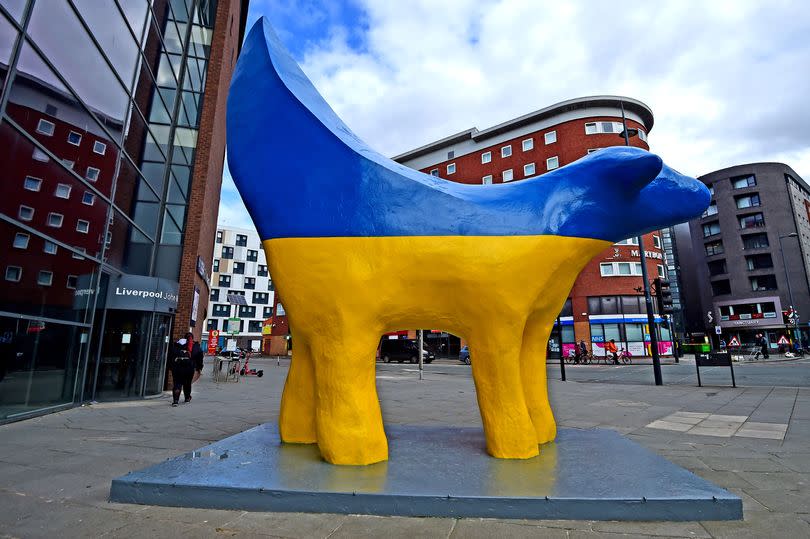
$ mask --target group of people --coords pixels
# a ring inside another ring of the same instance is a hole
[[[583,362],[589,353],[587,346],[584,340],[580,340],[573,351],[574,357],[574,363],[577,364]],[[619,352],[614,339],[611,339],[605,346],[606,353],[611,355],[614,364],[619,364]]]

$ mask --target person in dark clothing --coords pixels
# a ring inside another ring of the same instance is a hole
[[[187,333],[185,338],[178,340],[174,346],[170,362],[173,380],[173,399],[172,406],[177,406],[179,402],[180,393],[183,392],[185,402],[191,402],[191,388],[195,373],[201,373],[203,366],[203,359],[204,355],[199,345],[194,342],[192,333]]]
[[[769,359],[768,346],[768,342],[762,334],[758,334],[757,337],[756,343],[760,348],[761,353],[764,359]]]

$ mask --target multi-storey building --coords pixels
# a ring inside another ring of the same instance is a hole
[[[247,4],[245,0],[136,1],[0,0],[0,168],[4,172],[0,211],[0,422],[15,420],[93,400],[137,397],[163,391],[168,342],[189,330],[200,335],[209,292],[207,272],[211,259],[225,143],[224,103],[244,25]]]
[[[212,274],[212,286],[210,294],[210,308],[205,328],[209,332],[216,330],[220,332],[217,347],[227,347],[230,339],[232,345],[257,351],[261,350],[263,321],[271,316],[274,308],[274,288],[269,274],[265,253],[258,235],[254,230],[234,228],[219,228],[216,233]],[[228,294],[244,296],[245,304],[239,305],[228,301]],[[202,337],[207,344],[208,335]]]
[[[691,245],[678,241],[678,251],[689,297],[700,301],[690,301],[687,311],[687,330],[700,335],[708,334],[718,341],[715,327],[720,328],[722,338],[728,343],[753,344],[756,335],[762,333],[775,349],[781,341],[790,341],[794,328],[785,317],[792,305],[799,314],[799,330],[803,339],[808,337],[808,319],[810,315],[810,286],[807,281],[810,264],[810,186],[788,166],[780,163],[756,163],[729,167],[698,178],[708,186],[713,195],[710,205],[702,217],[690,221]]]
[[[653,126],[653,112],[641,102],[630,98],[610,96],[594,96],[565,101],[483,130],[473,128],[393,157],[396,161],[424,172],[455,182],[473,184],[491,184],[515,181],[539,175],[565,165],[601,148],[624,144],[622,116],[624,112],[631,137],[629,144],[648,150],[647,135]],[[582,339],[591,345],[595,354],[604,354],[604,343],[612,339],[636,356],[649,352],[649,333],[642,287],[640,251],[635,237],[616,244],[593,259],[580,274],[561,313],[563,353]],[[646,234],[643,240],[649,278],[667,276],[661,232]],[[672,344],[669,329],[658,323],[662,353],[670,353]],[[458,339],[447,336],[450,353],[457,349]],[[440,344],[442,334],[426,334],[429,343],[433,338]]]

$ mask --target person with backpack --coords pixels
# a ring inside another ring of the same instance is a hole
[[[199,345],[194,342],[192,333],[188,332],[184,338],[180,339],[175,343],[170,361],[171,370],[173,379],[172,406],[178,406],[181,390],[184,395],[184,402],[191,402],[191,387],[194,379],[199,377],[203,367],[203,353]]]

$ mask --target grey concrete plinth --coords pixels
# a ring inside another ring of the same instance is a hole
[[[414,516],[600,520],[729,520],[742,518],[742,499],[668,461],[611,430],[560,430],[556,442],[543,446],[541,456],[526,460],[498,460],[486,455],[483,431],[471,428],[419,427],[391,426],[387,430],[390,458],[387,462],[361,467],[331,465],[321,460],[315,445],[281,445],[276,425],[265,424],[197,450],[112,481],[110,501],[153,505],[262,511],[309,512]]]

